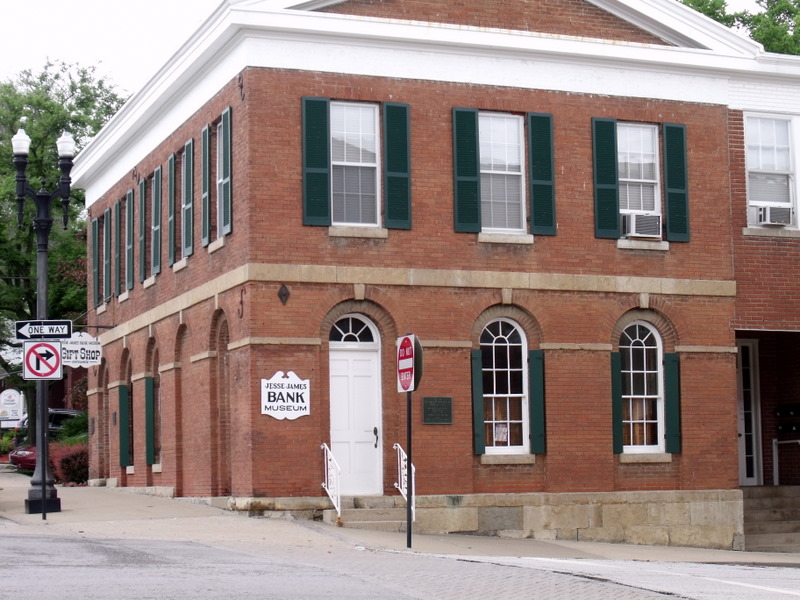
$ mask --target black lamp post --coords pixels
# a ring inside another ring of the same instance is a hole
[[[70,173],[76,148],[73,138],[66,131],[57,142],[61,175],[56,189],[51,193],[42,188],[37,192],[30,185],[25,174],[27,166],[31,140],[21,127],[12,139],[13,159],[16,170],[16,191],[19,227],[23,227],[23,210],[26,196],[35,201],[36,215],[32,222],[37,238],[37,319],[45,321],[48,317],[48,243],[53,220],[50,215],[52,200],[60,197],[63,209],[63,228],[67,229],[69,200],[71,185]],[[37,412],[36,451],[37,456],[36,465],[25,505],[27,514],[41,513],[45,520],[47,512],[59,512],[61,508],[49,466],[48,451],[48,381],[39,379],[36,384],[36,408]]]

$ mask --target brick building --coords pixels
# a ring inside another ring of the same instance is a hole
[[[529,536],[741,548],[743,484],[764,484],[740,474],[738,418],[757,416],[737,391],[737,344],[761,357],[761,428],[768,411],[789,401],[800,380],[787,385],[800,318],[798,287],[781,272],[800,249],[793,192],[770,200],[770,187],[797,183],[792,171],[769,162],[790,152],[786,136],[755,138],[754,128],[794,132],[799,116],[786,116],[800,81],[800,61],[773,55],[672,0],[507,0],[454,3],[414,0],[227,1],[79,155],[74,184],[86,189],[91,223],[90,320],[103,326],[104,364],[90,371],[91,477],[98,484],[149,488],[181,496],[227,497],[232,509],[315,511],[330,506],[323,487],[325,443],[341,465],[341,493],[346,496],[395,496],[395,444],[406,440],[406,394],[397,393],[395,339],[411,331],[424,347],[424,378],[412,401],[419,531],[512,531]],[[758,206],[774,206],[774,220],[789,218],[784,226],[759,221]],[[751,437],[771,457],[768,430]]]

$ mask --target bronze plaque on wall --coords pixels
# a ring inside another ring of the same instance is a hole
[[[452,424],[452,397],[423,397],[423,424]]]

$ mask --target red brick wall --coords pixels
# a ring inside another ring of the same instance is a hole
[[[195,222],[195,253],[178,273],[166,267],[147,290],[138,281],[125,303],[113,298],[94,322],[118,325],[195,289],[245,263],[306,264],[730,280],[733,274],[729,213],[719,208],[730,185],[728,175],[728,115],[723,107],[652,100],[260,69],[244,71],[244,98],[233,81],[132,170],[146,175],[193,136],[198,154],[200,130],[230,105],[233,117],[234,223],[223,248],[211,254],[199,244],[199,205]],[[442,343],[426,351],[425,379],[414,397],[415,448],[419,493],[441,493],[731,488],[736,486],[735,364],[731,355],[700,352],[681,355],[684,451],[667,464],[623,465],[612,452],[609,350],[545,350],[548,452],[532,465],[482,465],[472,450],[469,348],[477,346],[473,326],[483,313],[503,301],[500,289],[365,285],[363,302],[355,299],[353,285],[286,282],[292,295],[284,306],[276,295],[282,282],[250,282],[171,314],[106,346],[109,381],[119,381],[123,344],[131,354],[133,376],[146,372],[145,349],[154,342],[162,365],[174,363],[163,375],[164,448],[163,473],[151,473],[144,465],[144,383],[135,381],[136,463],[133,475],[121,473],[112,438],[111,475],[130,485],[174,485],[185,496],[232,492],[236,496],[320,496],[323,458],[318,446],[329,438],[327,339],[330,326],[344,312],[362,312],[378,325],[382,342],[384,492],[394,493],[393,442],[405,443],[405,396],[395,391],[393,346],[398,333],[412,332]],[[330,238],[327,228],[301,225],[301,98],[308,95],[350,100],[408,102],[411,108],[413,229],[392,230],[384,240]],[[451,109],[455,106],[514,112],[550,112],[554,120],[558,236],[537,236],[533,245],[478,244],[475,235],[453,233]],[[619,250],[615,241],[594,238],[591,139],[591,117],[685,123],[688,134],[691,243],[672,243],[666,252]],[[640,295],[605,292],[513,290],[514,309],[531,315],[530,347],[546,343],[615,345],[614,329],[621,316],[640,305]],[[669,345],[732,347],[733,298],[652,294],[646,299]],[[295,421],[278,421],[260,414],[260,379],[289,368],[312,383],[312,413]],[[453,397],[453,425],[422,425],[420,413],[422,396]],[[137,183],[134,178],[122,180],[89,210],[95,217]],[[229,408],[226,414],[216,380],[225,360]],[[217,336],[224,321],[232,347],[224,357],[218,350]],[[320,343],[243,343],[249,339],[321,339]],[[195,191],[199,199],[200,169],[196,158]],[[230,419],[230,435],[225,435],[224,414]]]
[[[351,0],[321,10],[321,12],[465,25],[490,28],[496,28],[644,43],[667,45],[664,41],[589,3],[581,0],[527,0],[523,2],[480,1],[402,0]]]

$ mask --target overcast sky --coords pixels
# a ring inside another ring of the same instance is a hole
[[[132,2],[117,0],[11,0],[2,3],[3,27],[0,33],[0,80],[5,80],[28,68],[39,73],[48,59],[60,59],[68,63],[76,63],[83,67],[96,66],[98,76],[109,78],[122,92],[132,93],[144,85],[223,0],[136,0]]]
[[[5,80],[28,68],[39,73],[48,59],[59,59],[85,67],[96,66],[98,76],[110,79],[124,96],[141,88],[223,0],[136,0],[132,2],[117,0],[11,0],[2,4],[4,26],[0,35],[0,80]],[[755,7],[754,0],[727,0],[728,8],[732,11]]]

